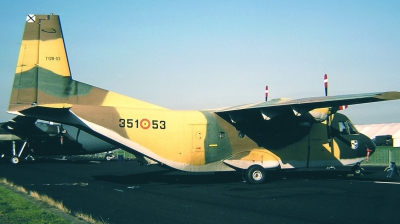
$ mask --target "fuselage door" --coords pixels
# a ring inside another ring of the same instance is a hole
[[[192,126],[191,124],[192,130],[192,146],[191,150],[190,163],[192,165],[204,165],[205,163],[205,151],[206,141],[205,143],[207,126],[206,124],[193,124]]]

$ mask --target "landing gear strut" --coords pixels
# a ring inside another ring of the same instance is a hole
[[[18,154],[16,152],[16,146],[15,141],[12,141],[12,156],[10,162],[13,164],[18,164],[20,160],[19,159],[23,152],[23,150],[24,150],[27,143],[27,139],[23,144]]]
[[[355,176],[359,176],[362,175],[362,171],[364,170],[361,166],[361,165],[358,161],[358,163],[354,165],[351,169],[351,173]]]

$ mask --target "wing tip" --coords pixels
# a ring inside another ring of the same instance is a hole
[[[395,100],[400,99],[400,92],[396,91],[387,91],[389,92],[385,92],[378,94],[377,98],[378,98],[382,100]]]

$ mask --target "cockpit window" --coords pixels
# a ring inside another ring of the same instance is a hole
[[[347,125],[348,125],[348,129],[350,134],[360,134],[358,132],[352,123],[348,121],[346,121]]]
[[[345,122],[339,122],[339,130],[340,134],[348,134],[346,127]]]
[[[348,135],[349,134],[351,135],[358,134],[358,132],[351,122],[347,121],[342,121],[344,122],[339,122],[339,130],[340,134],[344,134]]]

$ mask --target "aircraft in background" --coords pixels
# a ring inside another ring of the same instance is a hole
[[[28,15],[21,45],[8,112],[28,118],[49,120],[71,126],[95,136],[135,155],[140,163],[157,164],[179,170],[193,172],[207,172],[240,171],[248,183],[263,183],[267,170],[280,170],[297,168],[354,165],[352,169],[358,175],[361,169],[359,164],[375,151],[375,145],[368,137],[358,132],[350,120],[344,115],[337,112],[339,106],[400,99],[400,92],[386,92],[316,97],[300,99],[287,99],[283,98],[257,103],[212,110],[192,111],[175,111],[76,81],[71,76],[59,16],[52,15]]]
[[[75,127],[52,122],[42,121],[31,118],[17,116],[8,122],[0,123],[0,158],[10,158],[11,163],[18,164],[21,158],[30,159],[34,160],[34,157],[39,156],[43,157],[56,156],[65,156],[91,154],[102,152],[107,152],[105,158],[112,158],[113,154],[109,153],[111,151],[117,148],[116,147]]]

